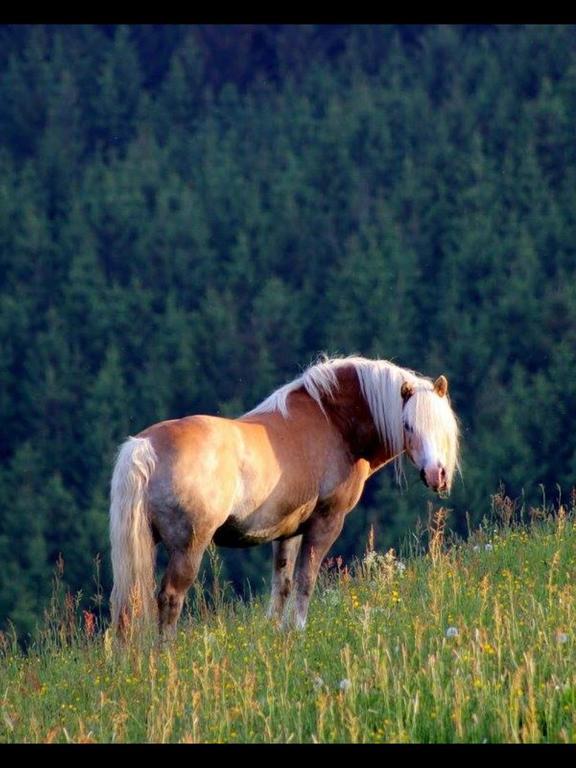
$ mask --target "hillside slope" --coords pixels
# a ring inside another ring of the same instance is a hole
[[[74,626],[74,604],[65,598],[61,612],[50,615],[43,637],[25,656],[4,637],[4,656],[0,672],[0,741],[193,742],[572,742],[576,740],[576,664],[575,621],[576,531],[574,511],[561,510],[527,526],[484,524],[467,542],[443,543],[443,520],[436,519],[426,553],[399,560],[391,551],[386,556],[371,550],[351,573],[334,561],[324,570],[305,633],[280,633],[265,620],[265,606],[259,599],[247,604],[228,599],[219,585],[210,608],[199,589],[195,597],[195,616],[181,623],[176,643],[166,649],[136,647],[125,654],[115,650],[108,634],[92,633],[92,618],[85,613]]]

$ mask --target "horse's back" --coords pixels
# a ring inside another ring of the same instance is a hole
[[[156,451],[160,453],[168,453],[174,456],[188,453],[192,451],[197,455],[203,451],[211,450],[213,445],[230,439],[233,422],[225,418],[203,415],[194,415],[176,419],[168,420],[156,423],[139,433],[137,437],[150,439]]]

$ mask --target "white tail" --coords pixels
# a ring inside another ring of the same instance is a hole
[[[156,455],[149,438],[130,438],[120,447],[111,482],[110,533],[113,576],[114,584],[111,597],[112,618],[114,626],[122,630],[131,619],[140,616],[147,622],[156,615],[156,603],[154,597],[154,544],[147,512],[146,489],[156,463]]]

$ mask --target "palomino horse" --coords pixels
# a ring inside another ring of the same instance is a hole
[[[402,454],[406,452],[419,470],[423,482],[437,492],[449,491],[458,461],[458,423],[448,401],[446,377],[441,376],[434,382],[386,361],[352,357],[322,360],[279,389],[251,411],[236,420],[200,415],[156,423],[121,446],[112,478],[110,521],[113,573],[112,618],[122,636],[135,616],[150,619],[158,614],[161,635],[174,630],[186,594],[197,575],[202,557],[210,542],[229,547],[243,547],[272,542],[274,563],[269,617],[281,619],[294,582],[296,595],[284,625],[305,626],[309,602],[322,560],[342,530],[345,516],[358,502],[368,477],[392,460],[399,475]],[[169,560],[156,603],[154,596],[154,546],[161,541],[168,550]]]

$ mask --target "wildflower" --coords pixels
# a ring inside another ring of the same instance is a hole
[[[481,648],[483,652],[489,655],[494,655],[496,652],[494,648],[490,643],[486,642],[481,644]]]
[[[406,565],[402,561],[398,561],[397,563],[396,561],[396,568],[399,573],[403,573],[406,569]]]
[[[316,675],[313,680],[313,686],[315,690],[318,690],[322,688],[325,684],[322,678],[318,675]]]
[[[349,679],[345,678],[340,681],[339,685],[339,689],[344,692],[347,692],[351,686],[351,682]]]
[[[451,626],[453,627],[448,627],[446,631],[446,637],[454,637],[459,635],[459,633],[458,628]]]
[[[479,545],[474,545],[473,547],[473,551],[477,551],[476,552],[480,550],[480,549]]]
[[[563,632],[558,632],[557,636],[557,640],[559,644],[564,644],[568,642],[569,638],[568,634]]]
[[[365,565],[369,568],[370,568],[377,563],[377,556],[375,551],[371,550],[365,555],[364,560]]]
[[[493,549],[493,545],[490,543],[486,543],[484,549],[487,551],[491,551]]]
[[[341,593],[340,589],[330,588],[332,589],[327,589],[324,595],[324,599],[326,603],[330,606],[334,606],[338,605],[341,601]]]
[[[95,629],[96,616],[91,612],[85,609],[83,612],[84,617],[85,631],[85,635],[88,637],[93,637]]]
[[[351,591],[351,596],[352,608],[357,609],[360,605],[360,601],[357,595],[354,591]]]

